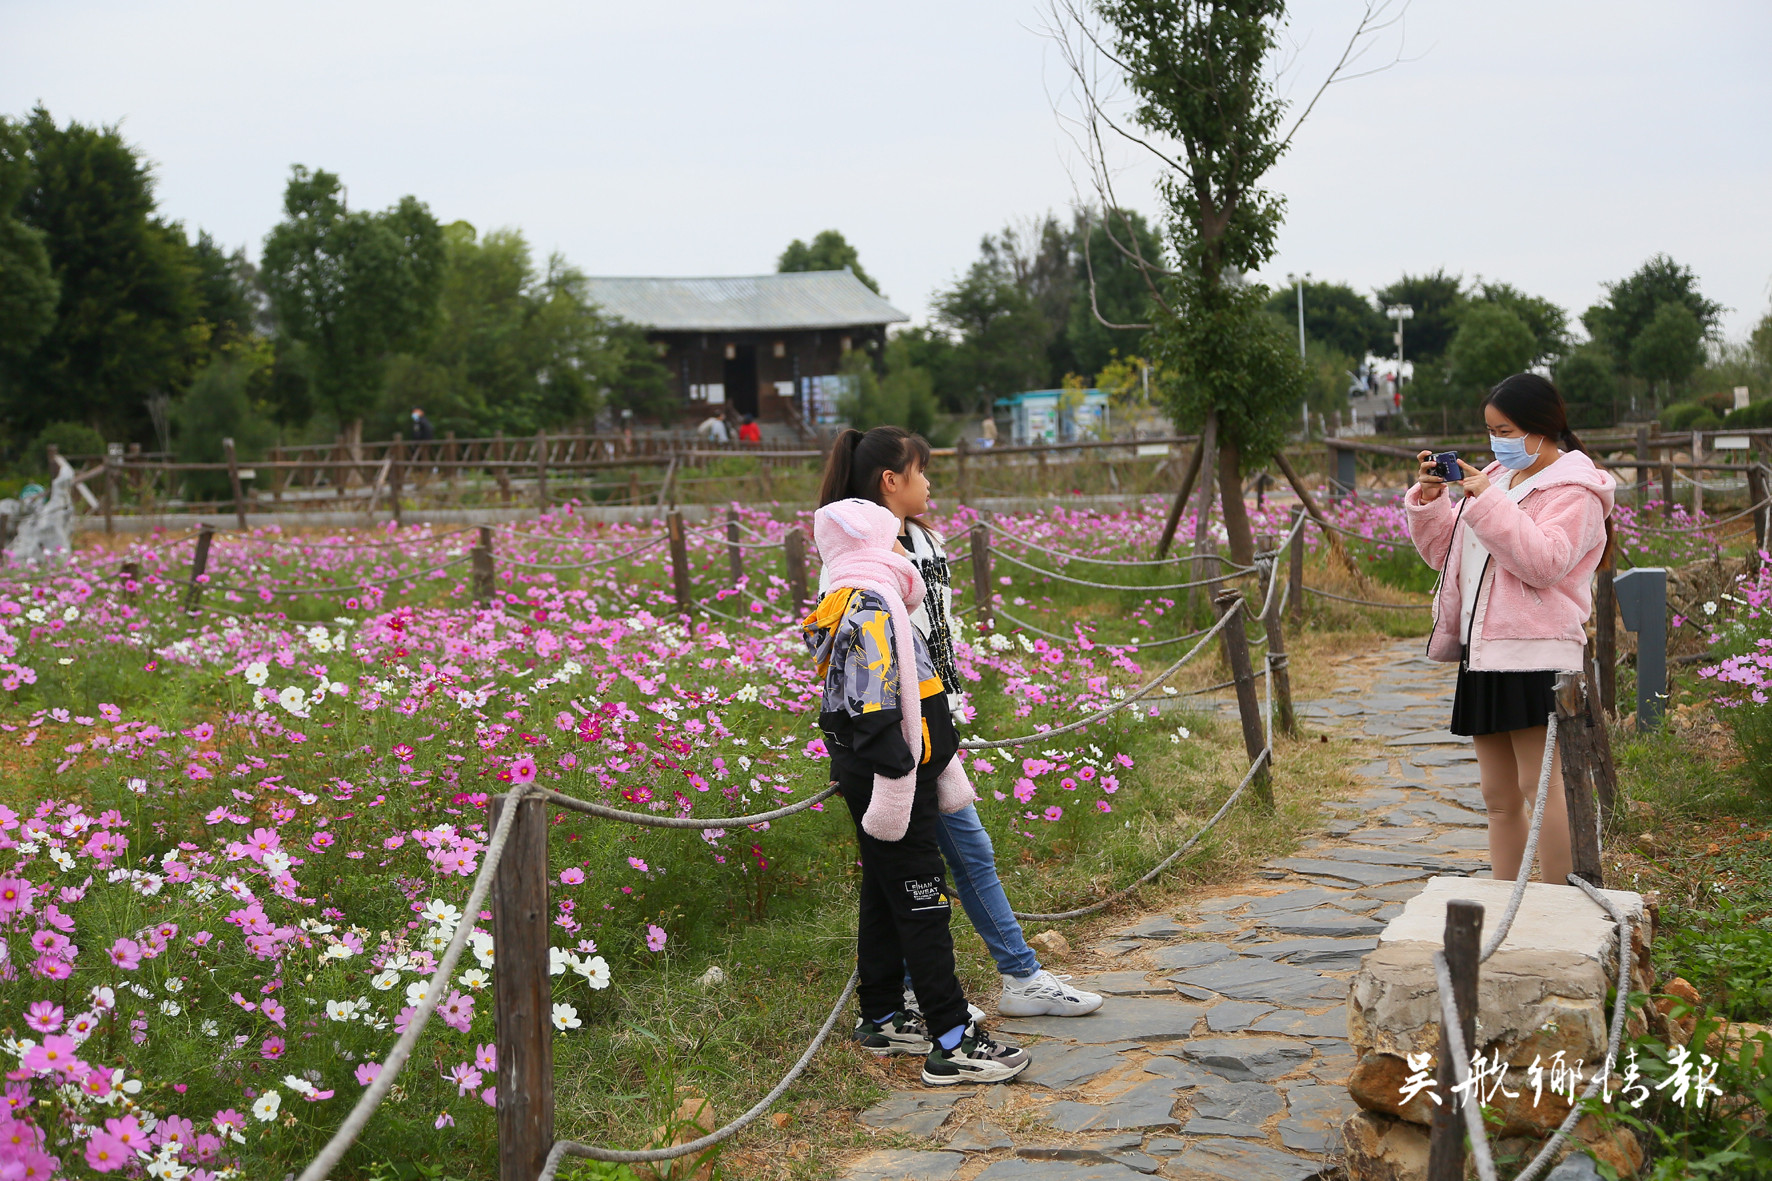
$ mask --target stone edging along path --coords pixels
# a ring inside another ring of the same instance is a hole
[[[1150,1174],[1185,1181],[1304,1181],[1339,1173],[1341,1123],[1356,1109],[1345,1088],[1354,1060],[1347,1041],[1347,984],[1389,918],[1434,875],[1487,873],[1486,823],[1470,742],[1445,733],[1453,689],[1449,667],[1426,660],[1413,640],[1339,660],[1341,679],[1332,698],[1300,703],[1299,712],[1315,727],[1384,744],[1385,756],[1355,770],[1355,789],[1328,804],[1332,818],[1292,856],[1271,860],[1255,879],[1215,890],[1172,915],[1159,912],[1122,926],[1063,965],[1081,985],[1108,997],[1100,1011],[1086,1018],[995,1018],[990,1027],[1027,1046],[1034,1063],[1014,1084],[982,1088],[924,1089],[907,1073],[909,1087],[858,1116],[864,1126],[927,1140],[922,1147],[875,1150],[853,1161],[841,1176],[853,1181],[1130,1181]]]

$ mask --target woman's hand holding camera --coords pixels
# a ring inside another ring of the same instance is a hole
[[[1418,453],[1420,494],[1419,498],[1422,503],[1430,503],[1445,493],[1447,482],[1440,474],[1432,451],[1424,450]],[[1460,459],[1456,462],[1465,475],[1459,482],[1468,496],[1474,497],[1479,496],[1490,487],[1490,481],[1480,470]]]

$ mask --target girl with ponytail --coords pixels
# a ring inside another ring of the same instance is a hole
[[[909,621],[922,638],[956,717],[966,702],[955,666],[951,579],[948,562],[940,537],[919,519],[929,508],[929,445],[922,437],[893,425],[862,432],[846,428],[833,442],[821,483],[820,508],[854,497],[884,506],[899,522],[898,542],[926,585],[922,602],[909,611]],[[1099,1009],[1103,998],[1068,985],[1068,978],[1042,969],[1009,905],[994,862],[994,849],[973,805],[938,816],[937,839],[956,894],[998,966],[1003,987],[997,1010],[1004,1016],[1081,1016]],[[821,569],[819,591],[821,599],[832,589],[827,572]],[[907,987],[906,1007],[913,1003]]]
[[[1450,731],[1473,738],[1489,821],[1489,845],[1494,879],[1515,880],[1520,873],[1541,768],[1556,673],[1583,671],[1587,622],[1592,610],[1590,580],[1610,545],[1616,480],[1594,464],[1568,423],[1565,405],[1553,383],[1538,374],[1520,373],[1491,389],[1483,404],[1495,461],[1482,471],[1460,459],[1462,496],[1455,508],[1429,451],[1420,452],[1421,475],[1404,499],[1412,539],[1422,558],[1440,570],[1428,657],[1458,665]],[[1565,886],[1572,861],[1559,758],[1554,754],[1538,850],[1545,882]]]

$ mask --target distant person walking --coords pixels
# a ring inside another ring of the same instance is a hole
[[[1556,673],[1584,669],[1585,624],[1592,612],[1590,579],[1610,543],[1615,480],[1594,464],[1569,426],[1564,401],[1551,381],[1524,372],[1503,380],[1483,401],[1495,461],[1481,471],[1460,459],[1462,496],[1455,509],[1428,451],[1420,452],[1420,478],[1404,497],[1411,537],[1422,558],[1440,570],[1428,656],[1458,665],[1450,731],[1473,739],[1489,824],[1490,857],[1494,879],[1515,881],[1520,874],[1542,764]],[[1545,883],[1565,885],[1573,861],[1560,762],[1554,751],[1538,853]]]
[[[993,448],[998,438],[998,429],[994,417],[988,414],[982,419],[980,443],[985,448]]]
[[[421,407],[414,407],[411,412],[411,439],[416,442],[428,442],[434,438],[434,431],[430,421]]]

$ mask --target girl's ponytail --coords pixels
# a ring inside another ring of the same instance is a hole
[[[856,449],[863,437],[861,432],[853,428],[844,428],[832,442],[821,481],[819,495],[820,507],[851,496],[849,489],[854,468],[854,460]]]

